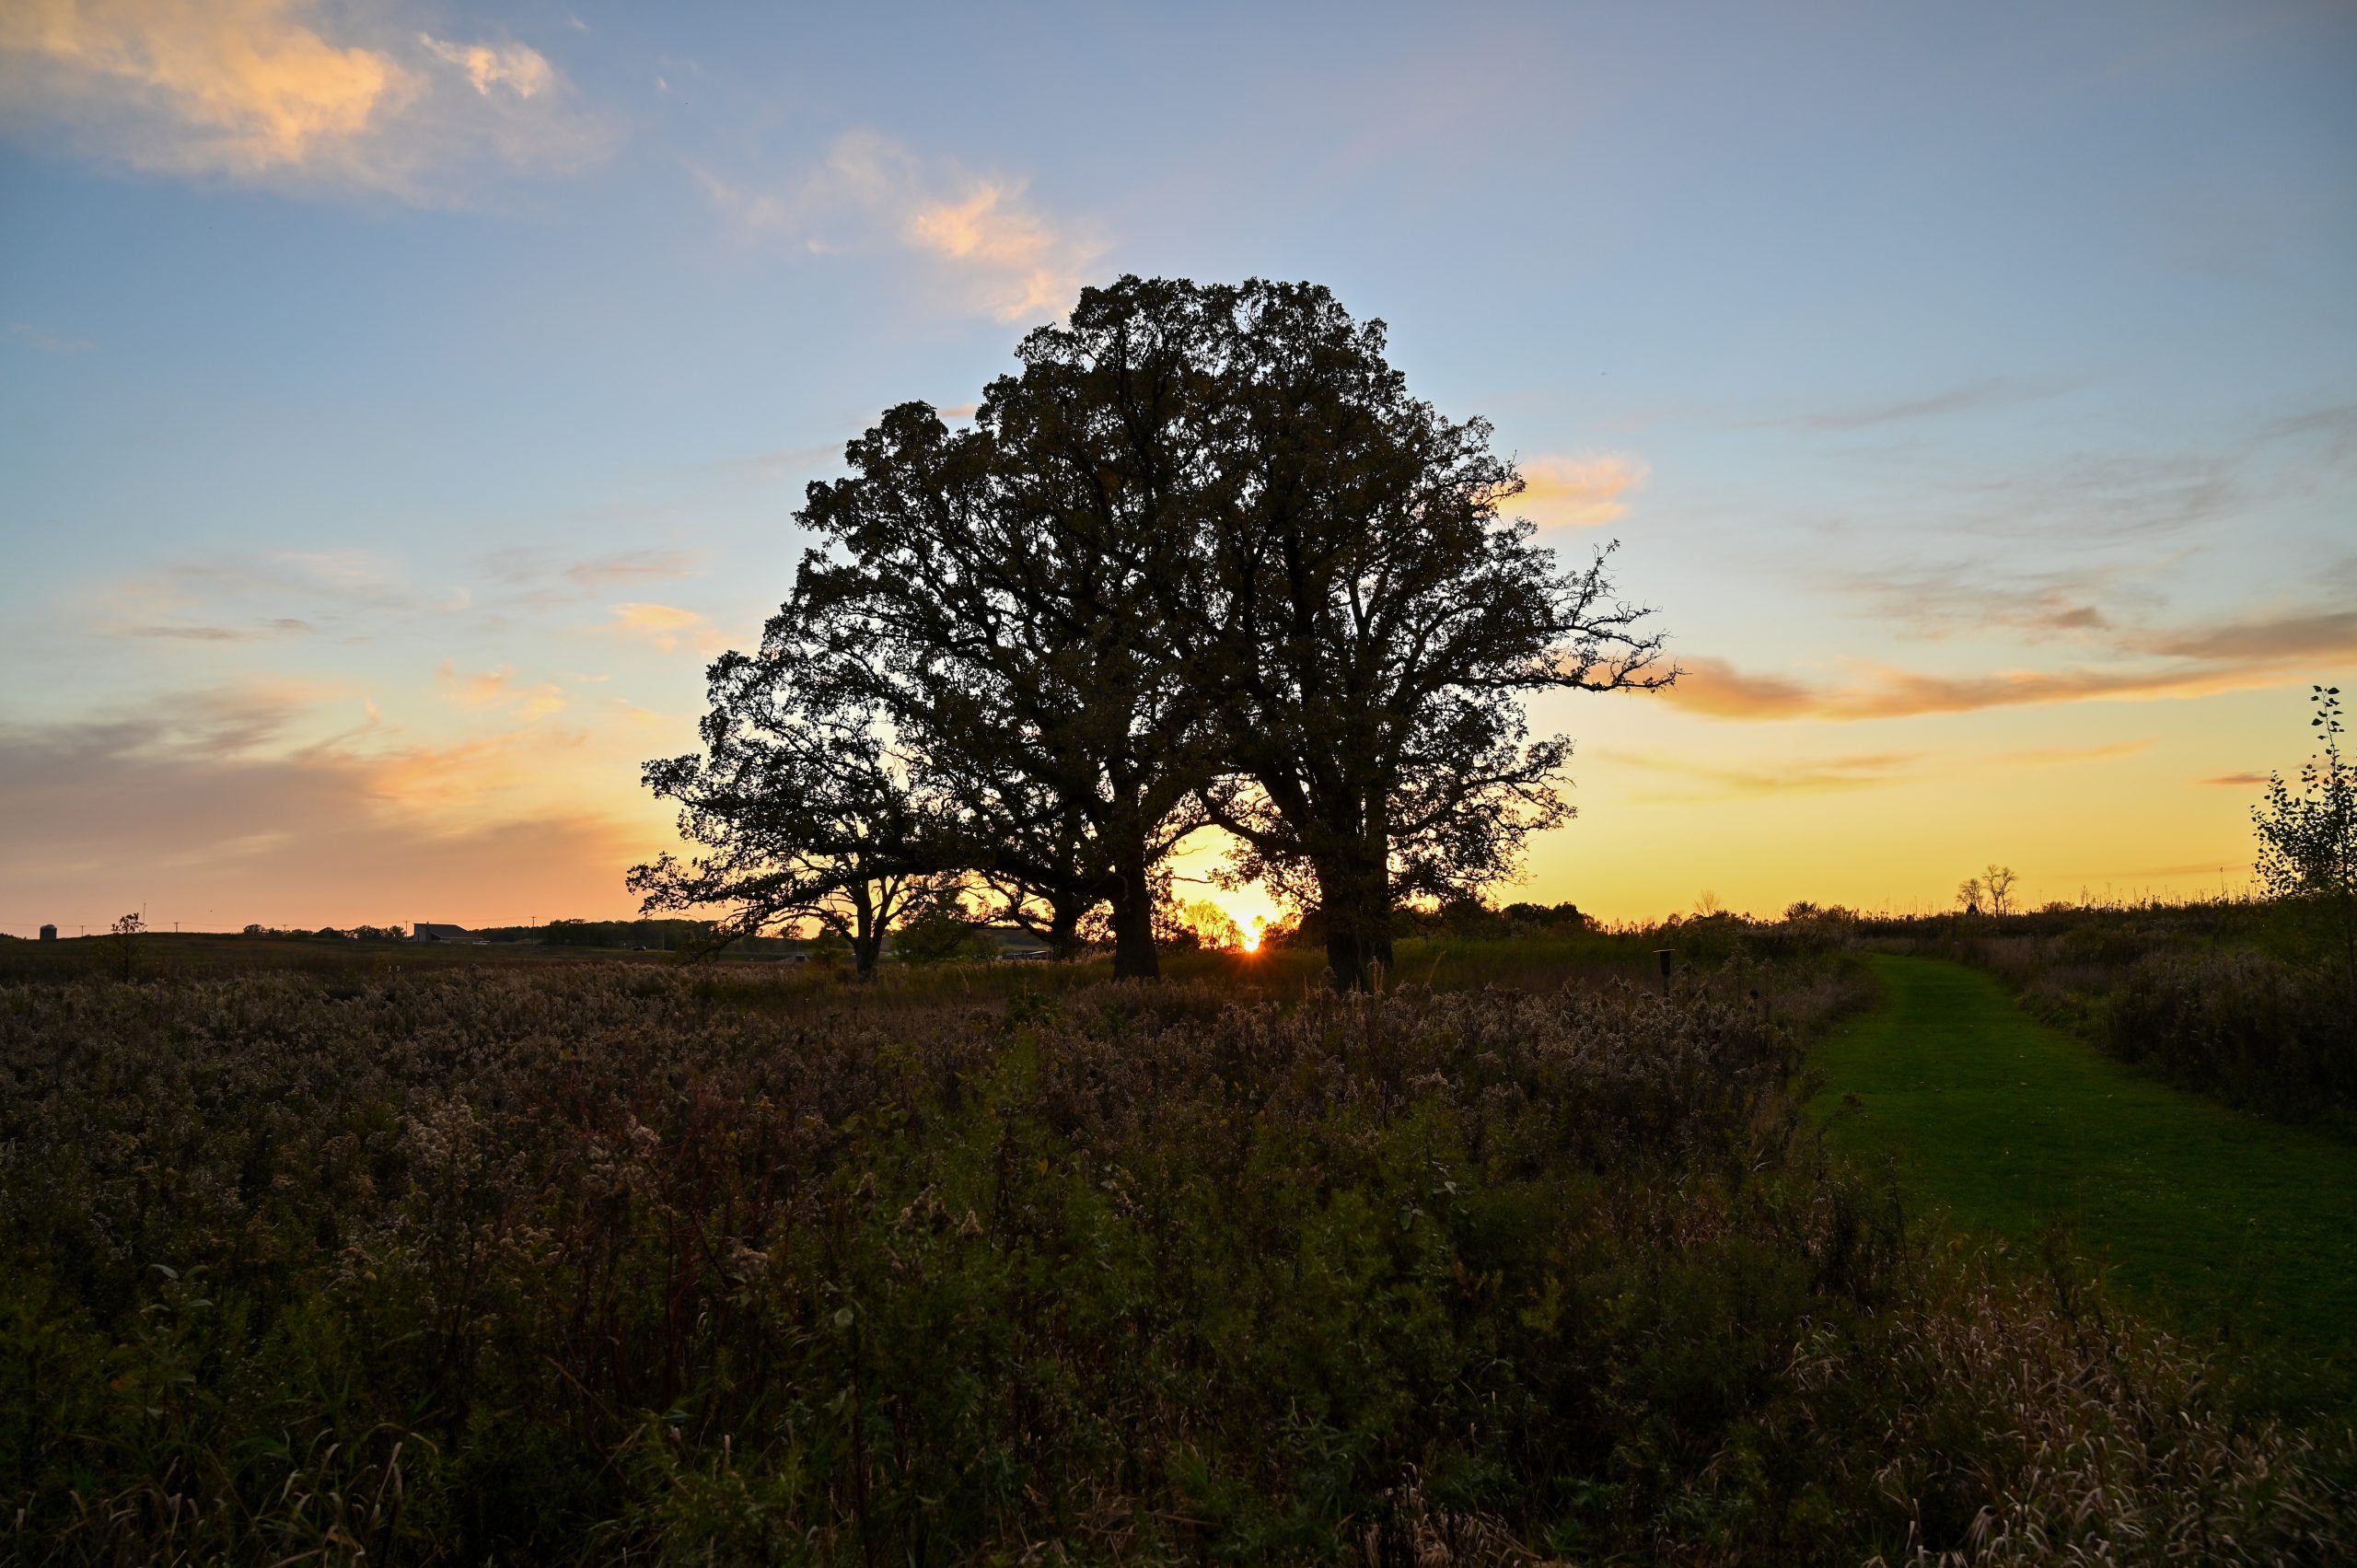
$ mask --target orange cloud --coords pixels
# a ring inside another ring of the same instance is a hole
[[[445,659],[435,673],[445,699],[469,708],[510,708],[527,724],[562,710],[566,704],[562,689],[552,682],[519,688],[515,682],[513,666],[503,666],[494,670],[463,676],[457,670],[454,660]]]
[[[1689,777],[1717,784],[1731,795],[1818,793],[1875,787],[1900,781],[1924,758],[1922,753],[1882,753],[1813,759],[1781,759],[1770,766],[1748,767],[1693,760],[1662,753],[1624,751],[1607,749],[1595,754],[1600,760],[1653,772]]]
[[[2049,670],[2019,669],[1965,676],[1943,676],[1887,668],[1869,668],[1862,679],[1837,685],[1812,684],[1791,677],[1746,673],[1723,659],[1683,657],[1681,679],[1665,694],[1675,705],[1713,716],[1758,720],[1806,717],[1842,720],[1888,718],[2084,701],[2187,699],[2269,687],[2307,677],[2315,659],[2357,653],[2357,615],[2331,614],[2218,628],[2149,645],[2216,653],[2214,657],[2181,656],[2168,666]]]
[[[1643,459],[1623,454],[1602,454],[1571,458],[1536,458],[1518,463],[1525,487],[1511,505],[1531,513],[1536,522],[1565,526],[1595,526],[1617,520],[1628,512],[1627,495],[1643,487],[1651,472]]]
[[[496,47],[484,44],[461,45],[421,33],[419,41],[433,56],[463,69],[479,96],[489,96],[497,88],[504,88],[520,99],[530,99],[550,89],[555,75],[548,61],[537,52],[517,43]]]
[[[611,777],[610,799],[628,799],[638,741],[622,756],[598,751],[589,737],[523,728],[448,747],[383,747],[376,726],[306,744],[293,734],[312,695],[250,690],[191,695],[103,721],[0,729],[0,864],[8,865],[14,918],[94,923],[146,902],[152,922],[233,929],[248,921],[308,925],[444,919],[471,923],[557,914],[619,915],[631,908],[622,871],[670,842],[651,813],[625,818],[583,805],[585,779]],[[552,766],[552,744],[573,754],[563,767]]]
[[[147,170],[255,180],[354,185],[421,199],[428,170],[483,150],[516,167],[565,167],[602,151],[604,135],[587,122],[555,104],[563,83],[548,60],[522,43],[458,43],[424,34],[384,34],[380,13],[324,8],[309,0],[19,0],[0,9],[0,95],[18,115],[65,125],[89,149]]]
[[[628,602],[611,606],[613,619],[598,630],[616,635],[645,638],[661,652],[669,653],[686,647],[700,653],[714,653],[726,645],[726,637],[702,614],[680,608],[649,602]]]
[[[87,99],[119,97],[157,108],[178,128],[177,135],[133,144],[131,156],[145,166],[253,172],[310,157],[323,142],[357,135],[382,110],[416,93],[417,81],[391,58],[368,49],[333,45],[293,17],[289,0],[230,0],[210,6],[170,4],[157,0],[23,0],[0,18],[0,51],[35,57]]]
[[[1679,679],[1664,692],[1665,698],[1678,706],[1713,716],[1754,719],[1807,716],[1816,709],[1819,699],[1809,686],[1789,678],[1742,673],[1725,660],[1702,656],[1681,656]]]
[[[1007,321],[1059,313],[1075,298],[1089,266],[1105,249],[1086,225],[1052,217],[1030,201],[1024,180],[972,173],[951,159],[925,159],[897,139],[857,130],[838,137],[824,164],[786,192],[749,190],[699,170],[699,178],[714,204],[747,229],[792,237],[811,255],[895,245],[935,260],[970,307]]]

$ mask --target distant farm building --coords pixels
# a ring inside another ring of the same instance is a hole
[[[45,942],[52,942],[58,939],[57,927],[52,923],[42,923],[39,929],[39,940]]]
[[[476,936],[462,927],[453,924],[418,922],[413,923],[411,941],[421,943],[436,943],[475,945],[484,945],[487,939]]]

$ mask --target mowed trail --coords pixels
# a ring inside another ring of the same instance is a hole
[[[2257,1352],[2293,1382],[2310,1376],[2328,1402],[2357,1389],[2357,1147],[2231,1109],[2133,1073],[2084,1041],[2024,1015],[1995,979],[1956,963],[1879,955],[1871,960],[1885,993],[1879,1005],[1831,1033],[1811,1056],[1829,1082],[1811,1108],[1836,1145],[1872,1170],[1892,1176],[1910,1210],[1945,1210],[1957,1226],[2003,1236],[2029,1254],[2057,1222],[2067,1230],[2073,1249],[2173,1328],[2206,1341],[2222,1333]]]

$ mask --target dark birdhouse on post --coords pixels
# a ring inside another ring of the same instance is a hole
[[[1670,948],[1656,949],[1655,955],[1658,963],[1664,998],[1669,995],[1670,983],[1675,963],[1675,948]]]
[[[53,942],[57,940],[57,927],[52,923],[42,923],[39,929],[39,940],[45,942]]]

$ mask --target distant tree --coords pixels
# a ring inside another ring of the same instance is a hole
[[[1823,912],[1819,906],[1810,900],[1794,900],[1783,912],[1784,922],[1794,923],[1807,923],[1819,917]]]
[[[1242,947],[1245,935],[1233,918],[1218,904],[1205,898],[1165,906],[1162,917],[1162,939],[1167,946],[1184,949],[1233,950]]]
[[[2251,811],[2260,846],[2254,868],[2270,897],[2313,911],[2327,934],[2350,997],[2357,1001],[2357,769],[2344,757],[2340,741],[2344,730],[2339,688],[2312,686],[2313,728],[2320,749],[2300,770],[2298,794],[2280,772],[2272,772],[2266,799]]]
[[[713,927],[714,945],[806,917],[849,942],[859,977],[872,980],[888,934],[904,905],[925,893],[942,868],[933,811],[912,793],[905,760],[893,755],[878,711],[814,635],[798,606],[790,605],[768,625],[760,654],[725,653],[708,670],[709,709],[702,726],[704,750],[646,764],[644,781],[657,796],[679,802],[679,834],[704,851],[684,865],[668,854],[632,869],[628,882],[646,911],[721,906],[731,912]]]
[[[1985,868],[1982,880],[1991,914],[2001,916],[2010,912],[2010,894],[2018,879],[2013,868],[1991,863]]]
[[[110,926],[113,945],[122,968],[122,978],[127,983],[133,977],[133,971],[135,938],[145,930],[144,919],[137,912],[122,915]]]
[[[1515,927],[1541,930],[1585,930],[1595,925],[1593,918],[1579,909],[1575,902],[1565,900],[1550,906],[1524,901],[1510,903],[1500,913]]]
[[[1234,875],[1265,881],[1319,912],[1334,984],[1361,989],[1391,957],[1391,912],[1403,898],[1459,896],[1507,875],[1529,835],[1571,815],[1555,787],[1571,749],[1562,737],[1529,742],[1516,693],[1541,688],[1600,691],[1664,687],[1677,673],[1658,664],[1662,637],[1641,630],[1645,612],[1616,598],[1602,551],[1585,569],[1563,574],[1527,525],[1498,514],[1523,485],[1511,461],[1492,452],[1486,422],[1451,422],[1414,398],[1386,358],[1383,323],[1355,321],[1324,287],[1260,282],[1202,294],[1221,337],[1211,355],[1220,382],[1206,461],[1201,585],[1180,582],[1167,610],[1217,725],[1221,776],[1202,793],[1209,816],[1244,843]]]
[[[1965,878],[1957,887],[1956,900],[1964,913],[1977,916],[1981,911],[1984,889],[1982,881],[1979,877]]]
[[[996,945],[984,934],[966,904],[964,892],[952,881],[944,881],[931,888],[911,904],[893,937],[891,950],[896,959],[917,965],[979,959],[995,956]]]
[[[838,650],[858,655],[893,723],[925,761],[929,781],[958,810],[970,844],[963,859],[1005,895],[1007,914],[1071,951],[1088,909],[1109,903],[1117,976],[1154,975],[1154,873],[1199,819],[1190,807],[1209,772],[1199,691],[1173,649],[1163,610],[1189,576],[1195,552],[1195,491],[1204,469],[1207,314],[1194,286],[1126,279],[1112,289],[1085,291],[1067,325],[1039,328],[1017,350],[1024,368],[987,388],[970,429],[953,434],[926,404],[901,405],[847,450],[853,477],[811,486],[798,520],[834,546],[805,558],[798,591],[831,616]]]

